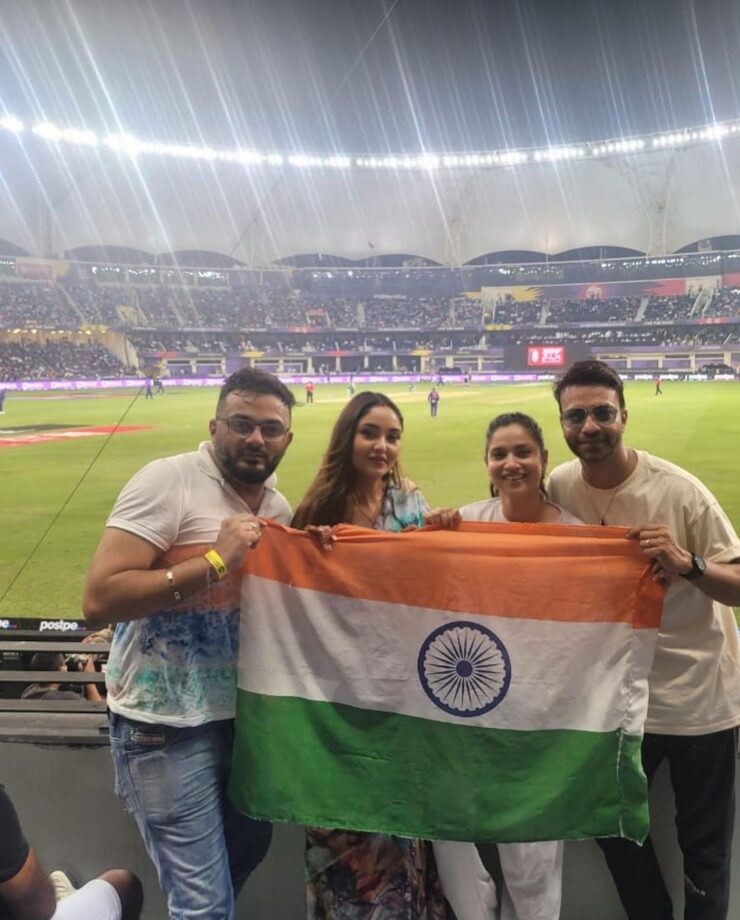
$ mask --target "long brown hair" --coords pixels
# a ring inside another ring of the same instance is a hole
[[[306,492],[293,517],[292,526],[299,529],[309,525],[332,525],[342,523],[345,519],[348,500],[356,487],[356,477],[352,462],[353,443],[360,421],[372,409],[379,406],[391,409],[398,418],[403,430],[403,416],[394,402],[382,393],[366,391],[357,394],[348,402],[335,422],[326,452],[323,457],[318,473]],[[392,484],[399,488],[403,480],[397,463],[385,477],[386,486]]]

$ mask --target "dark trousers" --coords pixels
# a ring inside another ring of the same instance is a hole
[[[737,728],[699,736],[685,736],[646,734],[642,745],[642,762],[649,784],[663,759],[667,759],[675,798],[677,835],[684,862],[685,907],[684,920],[725,920],[729,907],[731,849],[735,808],[735,771],[737,744]],[[597,840],[603,852],[629,920],[674,920],[671,900],[663,880],[652,843],[649,836],[642,847],[620,838]]]

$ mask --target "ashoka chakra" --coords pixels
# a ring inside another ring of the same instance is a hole
[[[499,638],[487,628],[471,622],[459,621],[442,626],[432,632],[422,644],[418,658],[418,671],[421,684],[432,702],[447,713],[463,717],[472,717],[486,713],[498,705],[507,693],[511,677],[511,663],[507,650]]]

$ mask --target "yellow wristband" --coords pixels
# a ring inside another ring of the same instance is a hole
[[[228,567],[223,559],[215,549],[212,549],[205,553],[205,558],[215,571],[219,581],[223,579],[228,573]]]

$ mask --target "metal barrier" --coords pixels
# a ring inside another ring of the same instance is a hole
[[[84,672],[34,671],[26,667],[34,653],[40,652],[85,655],[108,655],[110,643],[99,642],[84,644],[80,641],[71,641],[67,635],[56,635],[35,630],[0,630],[0,741],[31,742],[50,744],[99,746],[108,744],[108,727],[105,703],[92,702],[85,699],[67,700],[20,699],[20,693],[30,684],[55,684],[77,686],[91,683],[105,685],[105,675],[101,672]]]

